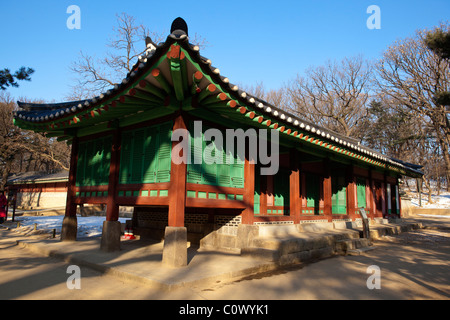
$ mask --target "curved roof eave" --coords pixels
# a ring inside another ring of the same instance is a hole
[[[18,102],[19,107],[23,110],[15,112],[15,120],[37,124],[43,124],[63,118],[104,104],[113,97],[126,94],[131,84],[148,71],[170,48],[174,43],[179,44],[198,65],[203,73],[207,75],[234,99],[240,103],[264,115],[293,128],[306,132],[310,135],[332,143],[374,159],[403,169],[416,175],[423,175],[418,166],[387,157],[376,151],[361,145],[357,140],[343,136],[330,130],[323,128],[290,113],[242,90],[236,85],[230,82],[229,78],[220,74],[220,70],[212,65],[211,60],[200,55],[200,46],[190,44],[187,34],[179,30],[174,30],[163,43],[157,45],[147,40],[147,49],[120,84],[116,85],[109,90],[91,99],[68,102],[45,104],[39,104]]]

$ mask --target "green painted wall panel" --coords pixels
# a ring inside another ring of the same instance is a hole
[[[109,136],[79,143],[77,168],[76,183],[77,186],[92,186],[107,185],[109,181],[109,173],[111,154],[112,137]]]
[[[358,178],[357,181],[357,202],[358,208],[362,208],[360,207],[366,208],[366,180],[361,178]]]
[[[172,126],[172,122],[168,122],[150,127],[123,132],[122,137],[122,142],[120,166],[119,177],[119,184],[151,183],[166,182],[170,181],[171,159],[171,148],[172,144],[171,140]]]
[[[332,181],[332,213],[335,214],[345,214],[347,213],[346,206],[346,185],[345,176],[342,174],[338,175],[334,175],[331,177]]]
[[[255,170],[255,181],[254,204],[254,214],[260,214],[260,193],[261,195],[260,188],[261,190],[260,183],[261,179],[260,176],[260,172],[259,170]]]
[[[234,158],[231,160],[232,154],[227,154],[223,148],[218,146],[213,142],[204,140],[204,132],[209,128],[204,125],[202,134],[194,137],[193,124],[190,125],[191,160],[187,167],[187,182],[192,183],[227,187],[244,188],[244,163],[237,163],[237,159],[236,152],[234,152]],[[220,158],[222,159],[222,164],[216,163],[215,159]],[[227,160],[229,160],[234,163],[227,164]]]

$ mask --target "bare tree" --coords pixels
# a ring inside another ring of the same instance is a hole
[[[109,49],[105,57],[97,59],[92,56],[81,51],[78,60],[72,63],[71,69],[77,76],[76,84],[72,87],[72,91],[66,98],[69,100],[76,100],[93,97],[113,86],[119,83],[129,73],[139,57],[147,50],[145,41],[147,37],[150,37],[154,43],[159,43],[165,39],[162,33],[151,31],[143,24],[138,24],[134,17],[125,13],[117,15],[117,26],[113,29],[114,35],[108,42],[107,46]],[[193,42],[201,47],[207,46],[207,42],[196,34],[191,38]]]
[[[410,162],[415,161],[411,157],[416,147],[417,141],[424,138],[420,129],[423,125],[423,118],[412,115],[405,106],[395,106],[395,103],[385,97],[385,99],[372,100],[369,105],[368,110],[369,115],[365,124],[365,133],[363,143],[368,146],[379,151],[384,154],[399,159]]]
[[[2,189],[6,183],[7,178],[10,173],[16,173],[30,171],[38,171],[53,172],[57,170],[69,170],[70,147],[64,142],[59,142],[52,138],[48,139],[41,134],[26,130],[22,130],[13,124],[13,113],[18,108],[9,94],[0,91],[0,189]]]
[[[297,76],[295,80],[291,81],[286,88],[289,101],[289,106],[291,110],[299,115],[324,127],[342,134],[346,136],[351,136],[355,138],[361,138],[362,134],[359,124],[367,115],[366,104],[370,96],[370,82],[372,73],[372,69],[370,64],[360,56],[349,58],[345,58],[339,62],[329,62],[325,65],[314,68],[309,68],[306,72],[306,77]]]
[[[428,48],[425,41],[427,34],[427,30],[419,30],[414,37],[398,41],[388,48],[376,67],[378,76],[377,83],[381,95],[386,95],[395,101],[397,105],[405,106],[411,111],[427,120],[433,129],[435,137],[440,145],[446,168],[447,190],[450,191],[450,157],[449,153],[450,143],[450,122],[448,109],[443,105],[439,104],[435,97],[437,93],[450,91],[450,62]],[[438,28],[447,33],[450,29],[449,24],[443,24]]]
[[[251,86],[239,84],[239,86],[242,90],[247,92],[256,97],[263,100],[276,107],[283,109],[288,110],[287,105],[288,102],[286,92],[284,88],[267,90],[263,82],[257,82],[256,84]]]

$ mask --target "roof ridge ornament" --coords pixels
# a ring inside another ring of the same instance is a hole
[[[184,35],[188,36],[188,27],[186,21],[180,17],[177,17],[172,23],[170,33],[171,31],[171,35],[173,35],[177,37],[178,38],[182,37]]]

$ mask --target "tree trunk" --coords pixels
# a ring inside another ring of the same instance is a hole
[[[434,203],[431,196],[432,196],[432,190],[431,186],[430,179],[424,175],[424,179],[423,179],[425,186],[428,190],[428,203],[430,204]]]
[[[449,142],[450,140],[447,133],[443,134],[437,129],[436,131],[440,146],[441,146],[443,155],[443,159],[445,164],[445,176],[447,183],[447,191],[450,192],[450,161],[449,146]]]
[[[7,178],[9,175],[11,168],[12,164],[12,160],[11,159],[7,159],[9,160],[6,160],[4,170],[2,174],[2,178],[0,188],[0,190],[4,190],[7,182]]]

